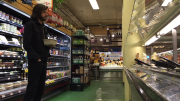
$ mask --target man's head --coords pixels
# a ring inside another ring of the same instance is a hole
[[[31,19],[34,19],[44,21],[47,19],[48,15],[47,11],[48,7],[44,5],[40,4],[39,4],[35,5],[35,7],[33,9],[32,16],[31,14]]]

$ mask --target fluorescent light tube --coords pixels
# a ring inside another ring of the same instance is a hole
[[[148,40],[145,44],[145,46],[147,46],[159,39],[160,38],[158,38],[155,36],[154,36]]]
[[[179,15],[174,19],[167,25],[161,30],[160,29],[160,33],[159,31],[160,35],[164,35],[171,31],[173,29],[180,25],[179,20],[180,22],[180,15]]]
[[[166,6],[171,2],[173,1],[171,0],[164,0],[163,4],[160,6]]]
[[[96,0],[89,0],[90,3],[93,9],[99,9],[99,8],[98,4]]]

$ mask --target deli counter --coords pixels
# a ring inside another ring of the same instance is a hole
[[[125,76],[126,76],[130,89],[132,89],[131,93],[129,98],[130,98],[131,101],[180,101],[180,75],[177,71],[179,70],[177,69],[168,71],[166,68],[159,68],[150,66],[134,65],[132,66],[124,67]]]

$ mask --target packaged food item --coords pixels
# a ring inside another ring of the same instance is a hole
[[[1,23],[2,29],[4,31],[6,31],[7,27],[6,29],[6,23]]]
[[[5,20],[9,20],[9,14],[6,14],[5,18],[7,19]]]
[[[57,18],[58,20],[57,14],[53,13],[52,16],[52,23],[57,23]]]
[[[23,20],[19,19],[19,24],[23,25],[22,24]]]
[[[17,17],[16,21],[19,25],[19,19]]]
[[[66,27],[66,25],[67,21],[65,20],[63,20],[63,26]]]
[[[63,22],[62,18],[58,15],[57,14],[58,18],[57,22],[58,26],[62,26],[63,24]]]
[[[9,15],[9,17],[10,21],[14,21],[14,19],[12,18],[15,18],[11,15]]]
[[[8,84],[4,84],[5,89],[8,90],[13,89],[13,83],[6,83]]]
[[[74,26],[73,31],[75,34],[76,32],[76,28]]]
[[[16,23],[16,19],[18,18],[14,17],[13,18],[14,21],[12,22]]]
[[[0,18],[2,15],[2,11],[0,11]]]
[[[5,19],[6,13],[4,12],[2,12],[2,17],[1,15],[2,19]]]
[[[16,88],[21,87],[21,81],[16,81],[18,82],[13,83],[13,87]]]
[[[28,84],[27,80],[25,80],[21,82],[21,86],[26,86]]]
[[[0,30],[2,30],[2,26],[0,24]]]

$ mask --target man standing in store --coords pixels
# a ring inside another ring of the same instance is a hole
[[[47,39],[47,30],[43,22],[44,21],[47,19],[48,15],[47,9],[48,7],[44,5],[40,4],[37,4],[33,9],[32,15],[31,16],[31,20],[25,24],[23,40],[23,46],[26,51],[27,51],[28,57],[28,83],[25,96],[23,101],[41,101],[41,98],[44,91],[46,77],[47,59],[49,55],[49,47],[45,46],[43,40],[43,39]]]

